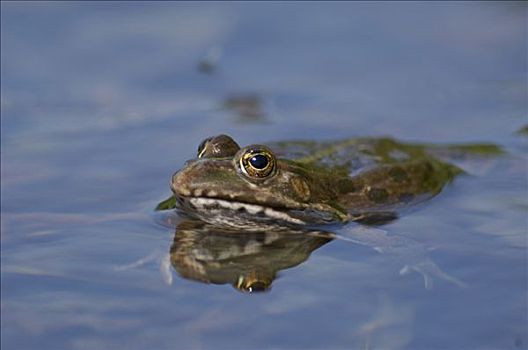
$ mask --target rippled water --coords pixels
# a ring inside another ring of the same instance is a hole
[[[514,132],[527,123],[527,9],[525,3],[197,3],[1,3],[1,57],[1,207],[2,349],[90,349],[119,347],[133,349],[208,348],[354,348],[429,349],[527,348],[527,137]],[[494,142],[509,152],[506,156],[467,164],[470,175],[461,177],[428,204],[369,235],[356,227],[336,230],[339,238],[311,246],[301,238],[283,241],[276,237],[247,237],[242,240],[202,235],[204,245],[190,246],[191,253],[236,246],[264,254],[237,262],[243,267],[276,259],[287,247],[297,247],[298,265],[281,267],[269,293],[249,294],[237,291],[224,275],[207,285],[186,277],[172,256],[182,244],[174,230],[180,219],[155,216],[152,208],[169,194],[168,177],[194,155],[198,143],[206,136],[228,132],[242,144],[300,138],[316,140],[385,134],[404,140],[435,142]],[[426,288],[421,273],[400,274],[404,265],[417,266],[424,261],[435,267],[431,289]],[[377,237],[396,237],[420,249],[377,249]]]

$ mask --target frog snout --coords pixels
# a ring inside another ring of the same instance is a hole
[[[170,184],[171,189],[175,195],[184,196],[191,196],[191,189],[193,181],[199,173],[199,169],[197,169],[197,164],[196,160],[191,160],[186,162],[184,167],[173,174]]]
[[[186,168],[180,170],[173,174],[172,179],[171,177],[170,187],[172,191],[175,195],[184,196],[188,196],[190,195],[190,191],[188,187],[185,183],[185,179],[187,178],[186,173]]]

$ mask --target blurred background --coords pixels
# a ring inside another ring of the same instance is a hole
[[[79,349],[121,346],[128,348],[434,348],[527,348],[526,255],[527,210],[526,137],[516,134],[527,122],[527,2],[272,2],[1,2],[1,77],[2,349],[18,349],[39,347]],[[153,222],[151,209],[169,194],[168,179],[194,153],[202,138],[221,133],[231,134],[241,145],[298,138],[317,140],[363,136],[389,135],[402,140],[445,143],[464,142],[495,142],[509,152],[510,157],[481,167],[481,178],[456,182],[455,189],[423,211],[393,224],[390,231],[449,248],[434,254],[440,265],[472,283],[473,287],[462,291],[448,284],[426,292],[419,277],[401,278],[396,265],[374,251],[335,241],[317,250],[309,261],[281,277],[272,291],[263,296],[241,295],[228,286],[210,286],[160,275],[161,256],[168,253],[174,232]]]

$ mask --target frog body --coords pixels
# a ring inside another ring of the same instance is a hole
[[[500,151],[488,145],[454,146],[438,146],[402,143],[389,138],[359,138],[328,142],[294,141],[241,147],[227,134],[205,139],[200,145],[197,159],[188,161],[184,167],[173,175],[170,186],[175,197],[159,204],[158,209],[176,208],[186,214],[212,224],[248,230],[270,226],[322,224],[363,220],[368,222],[371,217],[392,218],[403,209],[432,197],[439,193],[447,184],[464,171],[445,160],[457,152]]]

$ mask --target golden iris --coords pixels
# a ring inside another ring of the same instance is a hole
[[[240,159],[240,164],[241,168],[245,174],[251,177],[256,178],[264,178],[270,175],[274,171],[275,167],[275,158],[271,152],[265,149],[249,149],[244,153]]]

